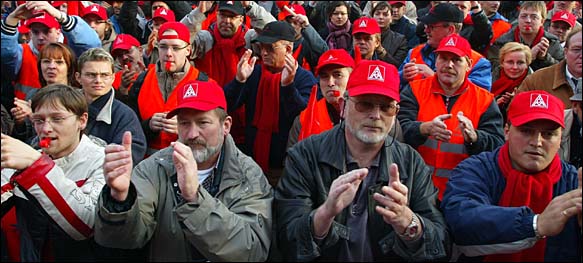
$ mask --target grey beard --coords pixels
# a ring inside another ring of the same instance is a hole
[[[353,127],[351,125],[347,117],[345,124],[349,131],[350,132],[359,140],[363,143],[366,144],[376,144],[385,140],[388,135],[388,133],[380,134],[382,135],[371,136],[367,135],[361,131],[357,130]]]
[[[208,159],[219,151],[222,144],[220,144],[214,147],[205,147],[204,149],[198,150],[192,150],[194,159],[197,163],[198,164],[202,163],[208,160]]]

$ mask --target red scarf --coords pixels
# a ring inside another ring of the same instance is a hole
[[[501,148],[498,155],[498,165],[506,180],[506,186],[503,192],[498,205],[504,207],[515,207],[526,206],[530,208],[537,214],[542,213],[553,197],[553,187],[560,179],[562,172],[561,162],[558,153],[546,169],[535,174],[526,174],[514,169],[509,156],[509,144],[505,143]],[[541,239],[532,247],[513,254],[500,254],[490,255],[485,258],[485,261],[495,261],[518,262],[525,261],[527,262],[544,261],[546,243],[546,239]]]
[[[468,13],[468,15],[464,18],[463,23],[465,25],[473,25],[473,21],[471,16],[472,15]]]
[[[544,31],[543,26],[541,26],[533,42],[530,46],[531,47],[532,47],[539,43],[544,35]],[[520,41],[520,28],[518,27],[516,27],[514,34],[514,41],[520,43],[527,44]]]
[[[491,92],[496,96],[498,96],[505,93],[506,92],[511,92],[522,83],[526,76],[528,72],[528,68],[519,78],[513,79],[509,78],[506,74],[502,68],[500,70],[500,77],[493,83]]]
[[[256,107],[252,124],[257,128],[257,133],[255,139],[253,150],[255,160],[263,170],[266,173],[269,169],[270,144],[271,142],[272,134],[279,132],[279,102],[281,77],[281,73],[271,73],[262,65],[261,77],[258,88],[258,91],[256,99]]]
[[[223,38],[220,34],[216,23],[210,32],[213,37],[215,42],[212,48],[205,56],[206,63],[203,62],[204,66],[198,68],[217,81],[219,85],[223,86],[230,82],[235,77],[237,68],[238,61],[245,50],[245,41],[244,37],[246,30],[241,26],[231,38]]]

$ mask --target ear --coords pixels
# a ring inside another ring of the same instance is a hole
[[[468,67],[466,71],[468,72],[471,71],[473,63],[473,60],[471,58],[467,57],[466,57],[467,59]]]
[[[80,77],[80,72],[75,72],[75,78],[78,83],[81,83],[80,79],[81,75]]]
[[[227,116],[224,121],[223,124],[223,136],[227,136],[225,135],[229,134],[231,126],[232,126],[232,118],[231,116]]]
[[[79,118],[80,129],[81,131],[85,129],[87,125],[88,121],[88,113],[86,112],[82,114]]]
[[[507,122],[504,126],[504,131],[505,141],[508,141],[509,131],[510,128]]]

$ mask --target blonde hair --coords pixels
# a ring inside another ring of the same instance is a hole
[[[526,62],[529,66],[532,61],[532,55],[529,47],[523,44],[516,42],[507,42],[499,51],[499,57],[500,63],[503,63],[504,59],[505,56],[510,53],[515,52],[521,52],[525,54],[526,60]]]
[[[542,18],[542,21],[545,21],[547,15],[547,11],[546,4],[545,5],[544,1],[524,1],[520,6],[520,10],[524,10],[528,8],[530,8],[534,9],[540,13]]]

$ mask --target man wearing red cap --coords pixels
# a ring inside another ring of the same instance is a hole
[[[151,64],[155,64],[159,60],[158,53],[157,49],[158,45],[157,37],[160,26],[164,23],[169,22],[174,22],[176,21],[174,12],[172,10],[164,8],[165,7],[160,7],[154,11],[152,19],[152,30],[147,42],[145,46],[145,54]]]
[[[564,47],[565,43],[566,37],[574,28],[577,17],[571,13],[564,11],[559,11],[561,12],[556,12],[554,16],[552,17],[550,26],[548,29],[549,33],[551,33],[558,37],[561,43],[561,46]]]
[[[373,60],[382,60],[388,62],[387,55],[387,51],[382,47],[381,42],[381,31],[377,21],[373,18],[367,17],[362,17],[354,21],[352,32],[353,38],[353,44],[355,48],[353,51],[356,50],[356,46],[358,46],[360,53],[360,58],[355,59],[358,61],[362,58],[362,59]],[[355,53],[354,56],[358,56]]]
[[[405,261],[431,261],[445,257],[448,235],[444,219],[436,204],[437,192],[431,181],[430,172],[417,152],[410,147],[395,140],[389,133],[399,109],[399,78],[397,70],[394,66],[381,61],[364,60],[357,64],[348,81],[347,92],[340,100],[342,123],[329,130],[301,141],[288,151],[284,175],[275,189],[276,225],[277,241],[285,259],[291,261],[336,261],[340,262]]]
[[[112,86],[121,93],[119,99],[125,97],[139,74],[141,74],[146,68],[143,57],[143,49],[138,40],[128,34],[119,34],[117,37],[112,46],[111,53],[115,60],[115,64],[121,65],[122,69],[117,71],[115,74],[115,78]]]
[[[28,100],[41,86],[39,79],[37,56],[41,48],[49,43],[62,42],[64,37],[77,56],[90,48],[102,46],[99,38],[84,20],[76,16],[70,16],[60,11],[45,1],[28,1],[15,9],[1,24],[1,57],[3,73],[10,79],[15,80],[15,96],[19,99]],[[18,44],[17,24],[20,20],[28,20],[27,23],[32,33],[31,41],[26,44]],[[12,94],[2,94],[8,96]]]
[[[102,46],[101,47],[108,51],[110,51],[112,43],[117,36],[112,23],[108,18],[106,9],[102,6],[97,4],[91,4],[83,9],[82,14],[82,18],[89,24],[92,29],[96,31],[101,41]]]
[[[139,75],[129,91],[128,103],[136,112],[142,123],[142,127],[148,141],[148,149],[146,154],[150,155],[159,150],[164,148],[177,139],[177,125],[176,118],[166,119],[167,112],[176,105],[178,93],[175,87],[180,87],[185,83],[192,80],[211,81],[207,75],[196,68],[189,62],[188,57],[191,51],[189,30],[184,24],[177,22],[168,22],[163,24],[158,32],[158,44],[159,60],[154,64],[150,64],[147,70]]]
[[[130,249],[146,247],[147,261],[201,262],[206,261],[240,261],[261,262],[266,260],[270,249],[272,224],[272,190],[258,165],[238,149],[229,133],[233,119],[227,115],[227,102],[222,88],[213,82],[204,82],[190,80],[177,88],[178,101],[166,117],[170,119],[176,116],[178,121],[178,140],[140,163],[132,170],[131,147],[132,136],[129,132],[125,133],[122,145],[108,145],[105,150],[104,174],[107,182],[99,196],[95,232],[95,242],[107,247]]]
[[[451,172],[458,163],[470,156],[494,149],[503,144],[504,139],[502,130],[503,119],[493,95],[470,81],[467,76],[473,61],[469,58],[472,50],[467,40],[457,34],[444,37],[437,48],[436,75],[423,80],[410,82],[402,91],[401,111],[398,116],[404,134],[405,142],[414,147],[421,155],[426,163],[431,169],[433,181],[439,192],[440,201]]]
[[[544,25],[545,30],[550,31],[550,26],[552,22],[552,18],[558,13],[560,12],[564,12],[576,15],[579,12],[575,9],[581,3],[576,3],[579,1],[553,1],[552,9],[548,8],[546,9],[551,9],[548,11],[543,27]],[[572,25],[572,29],[578,29],[582,28],[581,24],[579,21],[575,20],[575,22],[573,26]]]
[[[544,91],[530,91],[516,95],[508,107],[508,122],[505,127],[506,144],[496,150],[473,156],[460,163],[453,172],[451,177],[441,206],[459,251],[469,257],[486,256],[483,261],[516,262],[574,262],[581,259],[581,217],[582,213],[581,168],[577,169],[559,158],[558,151],[564,126],[563,117],[563,104],[561,100]]]

